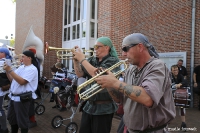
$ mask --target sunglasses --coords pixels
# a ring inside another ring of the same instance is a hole
[[[94,45],[94,49],[98,49],[100,47],[104,47],[99,45]]]
[[[125,46],[121,49],[123,50],[121,51],[128,52],[130,48],[135,46],[140,43],[136,43],[138,44],[131,44],[127,46]]]

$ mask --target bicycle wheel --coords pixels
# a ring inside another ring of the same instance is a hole
[[[77,133],[78,129],[78,125],[74,122],[70,122],[66,127],[65,129],[65,133]]]
[[[43,105],[38,105],[35,109],[35,113],[38,115],[42,115],[45,111],[45,106]]]
[[[57,128],[61,126],[63,123],[63,118],[59,115],[56,116],[52,119],[51,124],[53,128]]]

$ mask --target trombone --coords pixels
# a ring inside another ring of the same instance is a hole
[[[89,85],[94,82],[94,80],[98,77],[102,75],[107,71],[109,70],[110,71],[118,67],[123,64],[124,64],[124,69],[118,71],[114,73],[115,77],[119,76],[119,75],[127,69],[127,65],[126,62],[128,59],[121,61],[117,63],[109,68],[101,72],[92,78],[78,86],[77,91],[78,95],[79,93],[79,98],[85,100],[87,100],[88,99],[102,90],[103,90],[100,85],[96,83],[93,85],[92,86],[92,87],[82,92],[80,91],[84,88],[88,85]]]
[[[73,49],[65,48],[61,48],[53,47],[49,46],[46,42],[45,47],[45,53],[46,55],[49,51],[53,51],[53,50],[57,51],[56,54],[58,58],[63,59],[72,59],[73,57],[73,53],[72,52],[76,49],[72,48]],[[94,51],[92,50],[87,50],[83,49],[83,52],[86,56],[86,58],[90,57],[94,55]],[[91,54],[86,54],[86,53],[90,53]]]

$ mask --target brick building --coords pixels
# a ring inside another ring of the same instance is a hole
[[[101,36],[107,36],[111,38],[121,59],[123,59],[120,48],[122,40],[125,36],[134,32],[139,32],[145,34],[156,48],[159,53],[174,52],[187,52],[186,61],[186,67],[189,73],[188,78],[190,81],[193,68],[199,64],[200,54],[199,48],[200,32],[200,0],[170,0],[166,1],[160,0],[18,0],[16,3],[16,54],[20,53],[30,27],[32,24],[35,34],[44,42],[48,42],[50,46],[62,48],[71,48],[78,44],[81,48],[91,49],[96,39]],[[49,68],[56,62],[56,51],[52,51],[45,55],[43,76],[51,77]],[[64,61],[71,69],[70,61]],[[198,96],[194,94],[194,100],[195,102]],[[193,2],[195,2],[195,6],[193,8]],[[192,14],[194,14],[195,18],[192,18]],[[194,45],[194,50],[193,52],[192,45]],[[196,102],[193,103],[196,107]],[[192,25],[193,21],[195,25]],[[192,28],[195,30],[192,32]]]

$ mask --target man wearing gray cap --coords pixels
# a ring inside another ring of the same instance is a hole
[[[119,133],[123,132],[125,130],[126,133],[136,133],[141,132],[148,133],[146,132],[157,133],[162,133],[167,132],[167,126],[169,122],[175,118],[175,108],[171,91],[171,80],[169,75],[169,71],[164,63],[160,60],[158,55],[155,49],[152,44],[148,41],[147,37],[140,33],[134,33],[127,36],[123,39],[122,46],[123,55],[127,58],[131,66],[126,70],[124,78],[124,82],[120,81],[110,72],[106,75],[101,76],[96,79],[97,83],[101,85],[102,88],[107,88],[112,98],[117,102],[119,102],[118,93],[119,92],[123,93],[123,101],[124,115],[119,127],[118,132]]]

